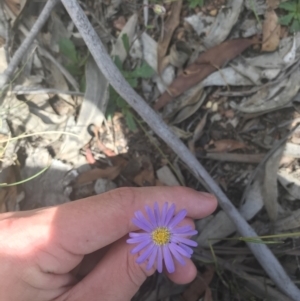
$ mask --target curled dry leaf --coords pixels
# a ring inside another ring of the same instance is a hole
[[[177,41],[177,42],[173,44],[170,50],[169,61],[169,63],[178,68],[180,68],[186,63],[188,59],[191,55],[191,51],[192,52],[189,46],[186,42],[182,41]]]
[[[163,94],[159,97],[154,107],[155,110],[159,110],[163,107],[174,98],[180,95],[184,92],[190,88],[194,86],[216,70],[220,69],[223,65],[237,56],[249,47],[257,42],[257,38],[250,39],[236,39],[227,41],[221,44],[210,49],[204,53],[200,55],[196,61],[185,69],[183,73],[178,76],[177,77]]]
[[[270,52],[274,51],[278,48],[280,40],[280,33],[281,29],[280,24],[279,24],[277,15],[273,9],[268,9],[265,14],[265,19],[263,25],[263,38],[262,51]]]
[[[157,68],[159,75],[163,70],[161,69],[162,65],[162,62],[168,50],[169,45],[173,34],[175,29],[176,29],[179,24],[180,20],[180,14],[182,6],[182,0],[178,0],[173,2],[171,8],[171,12],[163,26],[162,31],[163,29],[162,34],[158,42],[157,49]]]
[[[96,161],[90,149],[91,148],[87,148],[85,151],[85,155],[86,159],[89,164],[95,164],[96,162]]]
[[[112,180],[114,179],[120,174],[121,170],[120,166],[111,166],[113,167],[108,167],[104,169],[96,168],[83,173],[78,176],[76,180],[76,186],[78,186],[92,182],[100,178],[103,178]]]
[[[153,186],[155,185],[155,181],[154,172],[152,168],[148,168],[150,169],[146,169],[142,170],[137,176],[136,175],[133,181],[139,186],[141,187],[146,186]]]
[[[215,148],[211,149],[207,149],[207,152],[214,152],[219,153],[224,152],[228,152],[239,149],[247,148],[247,145],[244,143],[239,141],[228,139],[222,139],[224,140],[219,140],[214,142],[214,144]]]

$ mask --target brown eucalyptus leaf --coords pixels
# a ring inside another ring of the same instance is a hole
[[[113,167],[108,167],[104,169],[96,168],[83,173],[78,176],[76,180],[76,186],[79,186],[87,183],[92,182],[100,178],[103,178],[112,180],[114,179],[120,174],[121,170],[120,166],[111,166]]]
[[[168,50],[169,45],[173,34],[175,29],[176,29],[180,22],[180,16],[182,5],[182,0],[178,0],[173,2],[171,8],[171,12],[168,17],[163,26],[163,31],[161,36],[158,42],[157,49],[157,70],[160,75],[162,71],[161,67],[163,67],[162,62]]]
[[[187,90],[195,85],[200,82],[209,75],[215,71],[221,68],[226,63],[236,57],[249,47],[257,42],[257,38],[253,38],[251,39],[236,39],[227,41],[219,45],[212,48],[200,55],[196,61],[192,64],[187,67],[172,83],[164,93],[159,97],[154,107],[155,110],[159,110],[163,107],[174,98],[180,95]]]

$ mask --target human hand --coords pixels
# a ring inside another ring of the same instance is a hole
[[[134,261],[138,256],[129,254],[132,246],[127,244],[128,233],[137,229],[131,221],[135,211],[144,209],[145,204],[153,207],[155,201],[161,206],[167,201],[176,204],[176,212],[182,209],[186,209],[188,218],[184,219],[183,224],[193,224],[192,219],[200,219],[212,213],[217,205],[217,201],[212,195],[197,192],[191,189],[182,187],[156,187],[152,188],[121,188],[99,195],[53,207],[28,211],[0,214],[0,221],[0,301],[53,301],[102,300],[107,301],[130,300],[148,276],[154,273],[156,269],[146,270],[146,264],[140,266]],[[193,280],[196,275],[196,268],[190,259],[186,259],[186,265],[176,265],[175,273],[170,274],[166,273],[171,280],[180,284],[187,283]]]

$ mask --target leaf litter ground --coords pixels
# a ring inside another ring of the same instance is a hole
[[[300,133],[296,123],[300,121],[298,90],[300,86],[297,78],[300,37],[287,21],[287,5],[272,1],[222,1],[209,1],[201,7],[195,2],[176,1],[168,3],[105,1],[101,4],[82,1],[81,5],[111,52],[112,45],[118,45],[112,53],[125,78],[158,112],[179,137],[183,139],[243,215],[261,236],[289,233],[278,238],[263,239],[258,243],[269,243],[271,248],[295,283],[299,272],[299,239],[293,236],[299,229],[299,183]],[[112,91],[108,97],[109,86],[96,70],[80,36],[62,7],[58,6],[37,39],[37,45],[24,57],[23,66],[3,102],[1,139],[8,141],[2,144],[2,183],[14,183],[33,177],[21,186],[4,186],[1,191],[1,212],[34,208],[74,200],[124,186],[184,185],[199,190],[205,190],[185,166],[174,154],[134,113],[129,106]],[[191,285],[177,286],[169,282],[165,277],[156,275],[148,279],[133,300],[252,300],[289,300],[273,286],[242,240],[233,238],[239,236],[223,211],[219,210],[215,215],[197,222],[197,228],[200,233],[196,239],[201,246],[194,259],[200,273]],[[4,9],[10,20],[1,17],[1,63],[5,68],[6,57],[11,56],[31,27],[40,5],[22,1],[16,7],[14,2],[6,0]],[[73,132],[79,136],[78,140],[68,137],[67,143],[58,131]],[[10,22],[14,37],[7,39],[5,22]],[[32,137],[10,141],[10,137],[16,137],[24,133],[34,133]],[[28,198],[33,186],[42,188],[29,202]],[[95,104],[99,97],[96,85],[102,82],[101,103]],[[63,182],[61,187],[50,180],[54,175]],[[42,176],[35,176],[41,169],[50,166]],[[44,204],[40,203],[41,195],[46,195]],[[56,131],[51,135],[38,133]],[[19,163],[13,167],[11,160]],[[84,131],[79,123],[82,119]]]

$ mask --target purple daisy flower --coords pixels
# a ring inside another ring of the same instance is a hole
[[[194,241],[187,238],[198,233],[195,229],[194,231],[191,226],[184,226],[178,227],[177,225],[183,220],[187,213],[187,210],[180,210],[174,217],[175,207],[174,203],[168,209],[168,203],[165,203],[160,213],[158,203],[154,203],[154,210],[153,210],[147,206],[145,207],[148,217],[148,219],[144,217],[141,211],[135,212],[135,217],[132,221],[136,226],[145,231],[144,233],[137,233],[133,232],[129,233],[130,239],[127,240],[127,243],[134,244],[139,244],[130,252],[133,254],[137,253],[143,250],[142,254],[137,259],[136,261],[139,265],[149,259],[147,265],[147,270],[150,270],[156,262],[156,267],[159,273],[161,273],[163,268],[163,260],[169,273],[175,272],[174,258],[182,265],[186,264],[183,257],[191,258],[193,251],[190,247],[196,247],[197,243]]]

